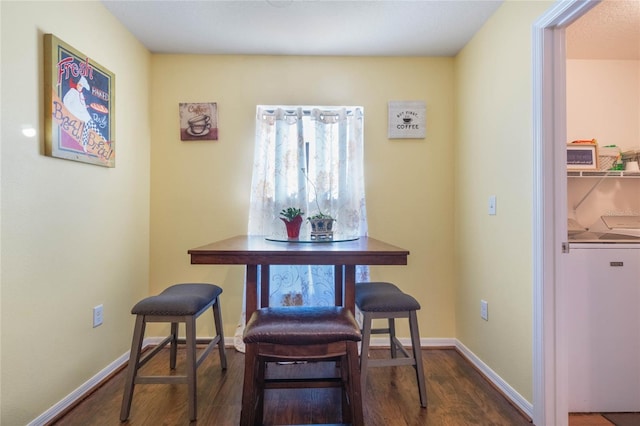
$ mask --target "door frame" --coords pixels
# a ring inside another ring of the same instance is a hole
[[[568,368],[566,338],[566,322],[563,318],[569,295],[564,294],[564,280],[562,244],[567,241],[566,168],[566,78],[565,28],[598,4],[601,0],[567,0],[557,2],[534,23],[532,32],[533,162],[533,423],[540,426],[547,425],[564,426],[568,424]]]

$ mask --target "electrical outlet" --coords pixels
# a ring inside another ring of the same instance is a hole
[[[103,322],[103,305],[101,304],[96,306],[93,309],[93,326],[94,328],[100,326]]]
[[[487,321],[488,321],[488,305],[487,301],[483,300],[481,300],[481,308],[480,312],[481,318]]]

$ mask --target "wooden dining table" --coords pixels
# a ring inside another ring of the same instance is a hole
[[[333,241],[277,240],[259,236],[241,235],[188,250],[192,264],[223,265],[246,265],[246,284],[245,301],[247,322],[254,310],[269,306],[269,265],[334,265],[335,289],[335,306],[345,306],[355,313],[356,265],[406,265],[409,251],[367,236]]]

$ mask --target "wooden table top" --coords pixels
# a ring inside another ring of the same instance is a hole
[[[267,240],[264,236],[251,236],[241,235],[188,250],[192,264],[237,264],[252,265],[269,264],[273,265],[282,264],[352,265],[406,265],[409,251],[369,237],[361,237],[355,240],[332,242],[316,242],[276,241]]]

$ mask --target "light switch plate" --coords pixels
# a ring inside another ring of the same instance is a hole
[[[481,318],[485,320],[486,321],[488,321],[488,305],[487,301],[483,300],[481,300]]]
[[[95,306],[93,309],[93,328],[100,326],[103,322],[103,305],[102,304]]]
[[[495,195],[491,195],[489,198],[488,203],[488,214],[491,215],[496,215],[496,207],[497,200]]]

